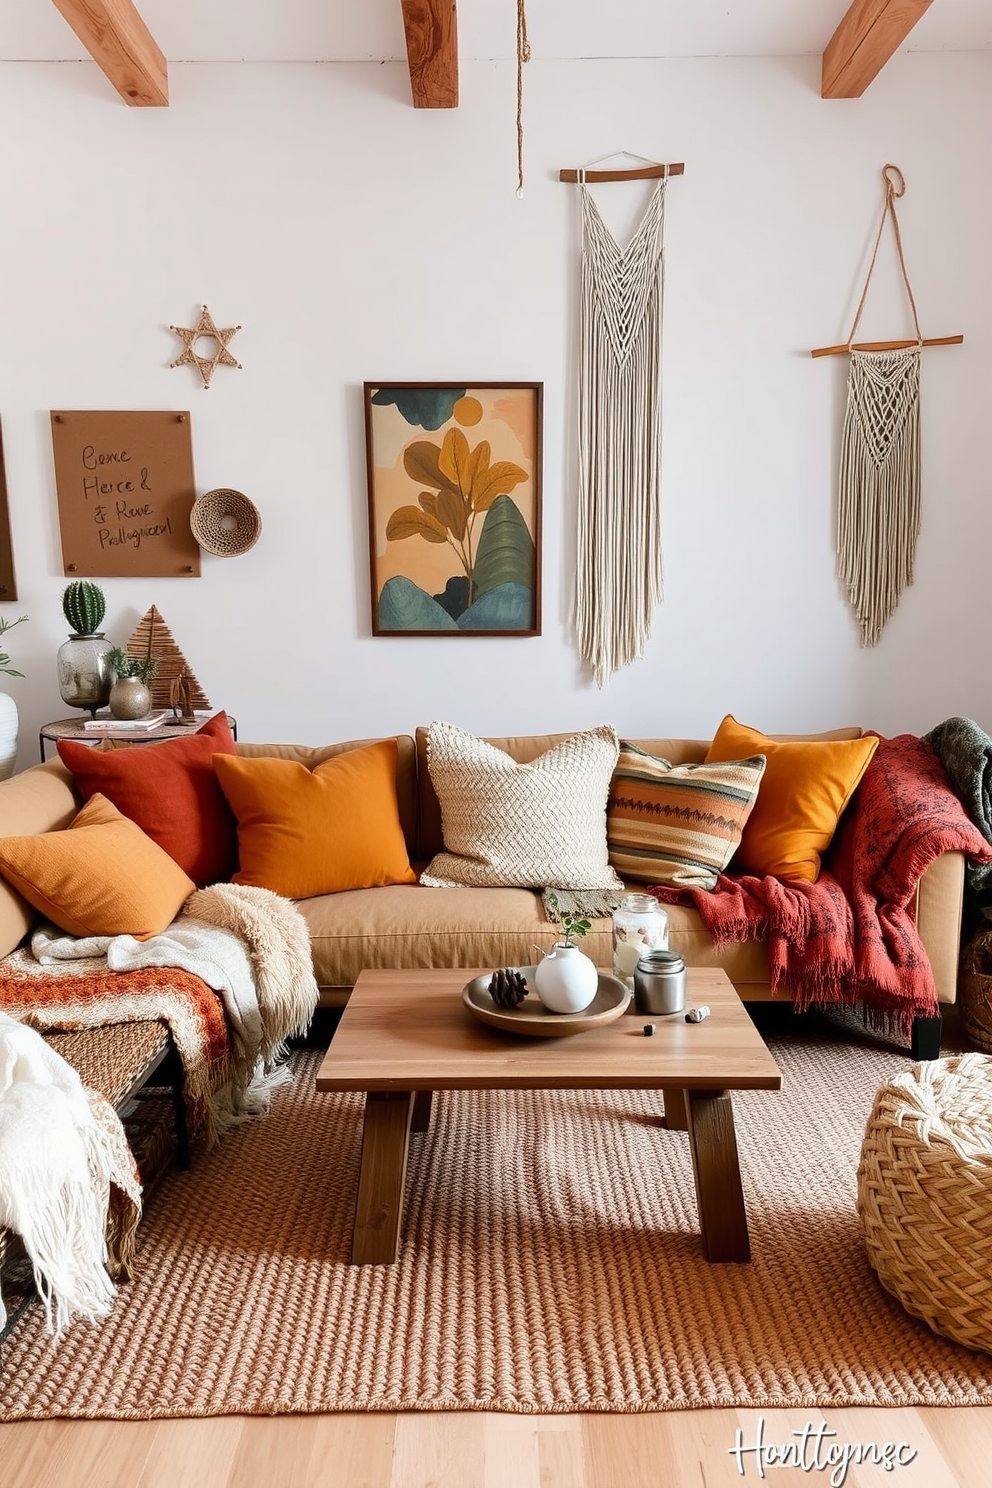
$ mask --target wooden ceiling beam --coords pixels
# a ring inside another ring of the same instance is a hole
[[[405,31],[413,105],[418,108],[457,108],[458,102],[457,0],[401,0]]]
[[[165,58],[131,0],[52,0],[84,46],[125,101],[131,106],[167,106],[169,101],[167,63]]]
[[[822,54],[821,97],[830,99],[860,97],[889,59],[901,45],[931,4],[933,0],[854,0]]]

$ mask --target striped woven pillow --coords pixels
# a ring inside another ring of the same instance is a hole
[[[741,841],[742,831],[756,800],[767,759],[760,754],[741,761],[674,765],[623,740],[612,781],[607,812],[607,831],[610,863],[624,879],[712,889]]]

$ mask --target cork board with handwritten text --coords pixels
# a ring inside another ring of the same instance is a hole
[[[190,529],[190,513],[195,499],[190,414],[183,411],[86,411],[59,410],[51,413],[53,443],[64,574],[94,577],[127,576],[200,576],[200,549]]]

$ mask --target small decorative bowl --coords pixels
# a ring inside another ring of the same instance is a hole
[[[219,488],[202,494],[193,505],[190,516],[190,524],[193,535],[201,548],[215,556],[241,556],[256,543],[261,530],[261,520],[256,507],[244,494],[232,489]]]

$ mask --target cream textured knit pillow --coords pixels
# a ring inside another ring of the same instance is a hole
[[[574,889],[616,889],[623,885],[608,863],[606,804],[620,745],[614,728],[606,726],[569,737],[529,764],[518,764],[510,755],[453,725],[435,721],[428,730],[427,758],[431,779],[440,803],[445,851],[435,856],[419,882],[429,886],[506,886]]]

